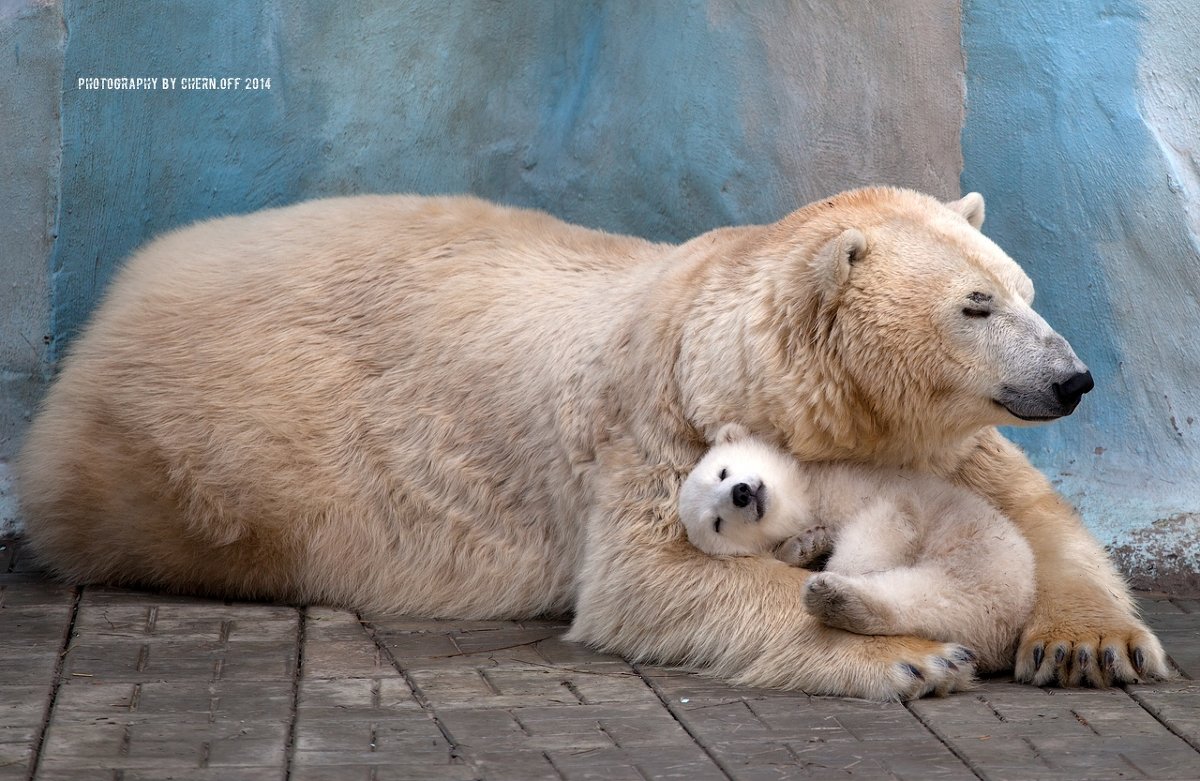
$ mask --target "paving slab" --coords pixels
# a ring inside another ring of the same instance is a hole
[[[734,687],[692,675],[680,675],[668,670],[649,668],[642,670],[661,696],[663,702],[730,777],[741,779],[803,778],[974,779],[974,775],[937,736],[926,730],[915,716],[899,704],[885,704],[842,698],[812,697],[799,693]]]
[[[924,700],[909,704],[909,709],[982,778],[1193,778],[1200,774],[1200,759],[1192,748],[1125,691],[1119,689],[1101,690],[1040,689],[1012,683],[995,683],[966,696]]]
[[[60,653],[66,642],[78,602],[78,591],[19,568],[20,550],[18,545],[10,541],[0,541],[3,568],[0,572],[0,779],[28,777],[43,738],[45,719],[59,679]]]
[[[1187,678],[1200,680],[1200,612],[1200,605],[1194,600],[1143,600],[1142,605],[1151,604],[1143,608],[1144,617],[1164,645],[1173,664]]]
[[[736,687],[680,670],[635,664],[562,640],[569,621],[448,621],[359,615],[335,609],[207,600],[117,589],[62,586],[37,571],[16,541],[0,541],[0,779],[146,779],[471,780],[696,779],[888,779],[1022,781],[1041,779],[1200,779],[1200,602],[1160,594],[1143,596],[1142,608],[1181,674],[1171,682],[1101,691],[1040,689],[993,677],[973,691],[901,705]]]

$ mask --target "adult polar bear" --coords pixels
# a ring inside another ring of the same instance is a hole
[[[904,698],[963,685],[971,670],[947,664],[957,648],[911,637],[867,637],[824,628],[801,607],[805,572],[756,558],[717,560],[688,546],[674,509],[680,484],[722,422],[738,421],[808,460],[847,459],[931,470],[978,490],[1018,524],[1036,552],[1038,598],[1015,668],[1023,681],[1104,684],[1166,674],[1165,658],[1103,552],[1044,478],[991,426],[1068,414],[1091,383],[1071,349],[1029,306],[1033,287],[1014,262],[978,232],[984,205],[977,194],[946,205],[910,191],[870,188],[812,204],[771,225],[715,230],[677,247],[571,227],[545,215],[460,198],[366,197],[321,201],[198,225],[163,237],[133,256],[79,340],[30,431],[19,469],[30,542],[44,562],[69,579],[457,617],[522,616],[575,608],[573,637],[629,656],[691,663],[746,683],[877,698]]]

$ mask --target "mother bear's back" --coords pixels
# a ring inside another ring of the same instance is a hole
[[[370,196],[320,201],[202,224],[169,234],[140,250],[121,271],[85,333],[78,339],[27,440],[19,471],[30,540],[44,561],[70,579],[137,583],[188,591],[310,600],[446,615],[527,613],[567,606],[582,532],[578,462],[586,459],[586,433],[577,434],[581,452],[565,452],[584,416],[567,394],[656,269],[662,246],[567,225],[544,214],[498,207],[475,199]]]

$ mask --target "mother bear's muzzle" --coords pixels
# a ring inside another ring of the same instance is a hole
[[[1048,421],[1071,414],[1085,394],[1094,388],[1094,381],[1089,370],[1085,366],[1081,371],[1076,370],[1063,375],[1063,379],[1044,383],[1039,387],[1023,389],[1005,385],[994,401],[1020,420],[1031,422]]]
[[[1017,345],[1009,354],[1007,362],[1009,371],[993,400],[1018,419],[1031,422],[1047,421],[1071,414],[1079,404],[1083,396],[1094,388],[1095,384],[1090,370],[1076,355],[1068,342],[1031,309],[1023,307],[1011,313],[1004,325],[1010,335],[1016,337]]]

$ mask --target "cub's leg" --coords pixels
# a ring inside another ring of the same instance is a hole
[[[1033,568],[1032,554],[1015,527],[1000,517],[978,519],[954,518],[935,529],[929,545],[921,550],[916,565],[865,574],[848,574],[831,571],[815,574],[806,585],[804,601],[809,610],[827,625],[865,634],[901,634],[962,643],[976,651],[981,672],[1009,669],[1017,640],[1032,607],[1034,594],[1027,575]]]
[[[920,531],[915,522],[915,511],[909,502],[901,498],[896,500],[880,499],[872,502],[842,523],[836,539],[832,556],[825,569],[829,571],[855,575],[884,571],[911,564],[915,561],[915,552],[920,540]]]
[[[834,537],[826,526],[814,526],[784,540],[775,547],[774,552],[775,558],[792,566],[801,567],[809,567],[819,558],[830,553],[833,549]]]
[[[1007,605],[980,600],[977,595],[963,590],[964,585],[936,567],[906,567],[869,575],[847,576],[832,572],[815,573],[809,580],[804,590],[804,604],[822,623],[851,632],[874,635],[911,635],[960,643],[974,651],[981,673],[1009,669],[1023,617],[1027,614],[1031,598]]]
[[[901,626],[904,613],[903,600],[913,600],[927,609],[932,609],[928,590],[920,588],[921,584],[929,585],[928,573],[913,573],[911,568],[866,574],[847,575],[832,571],[813,574],[805,585],[803,601],[809,611],[826,625],[865,635],[896,635],[905,633]]]

